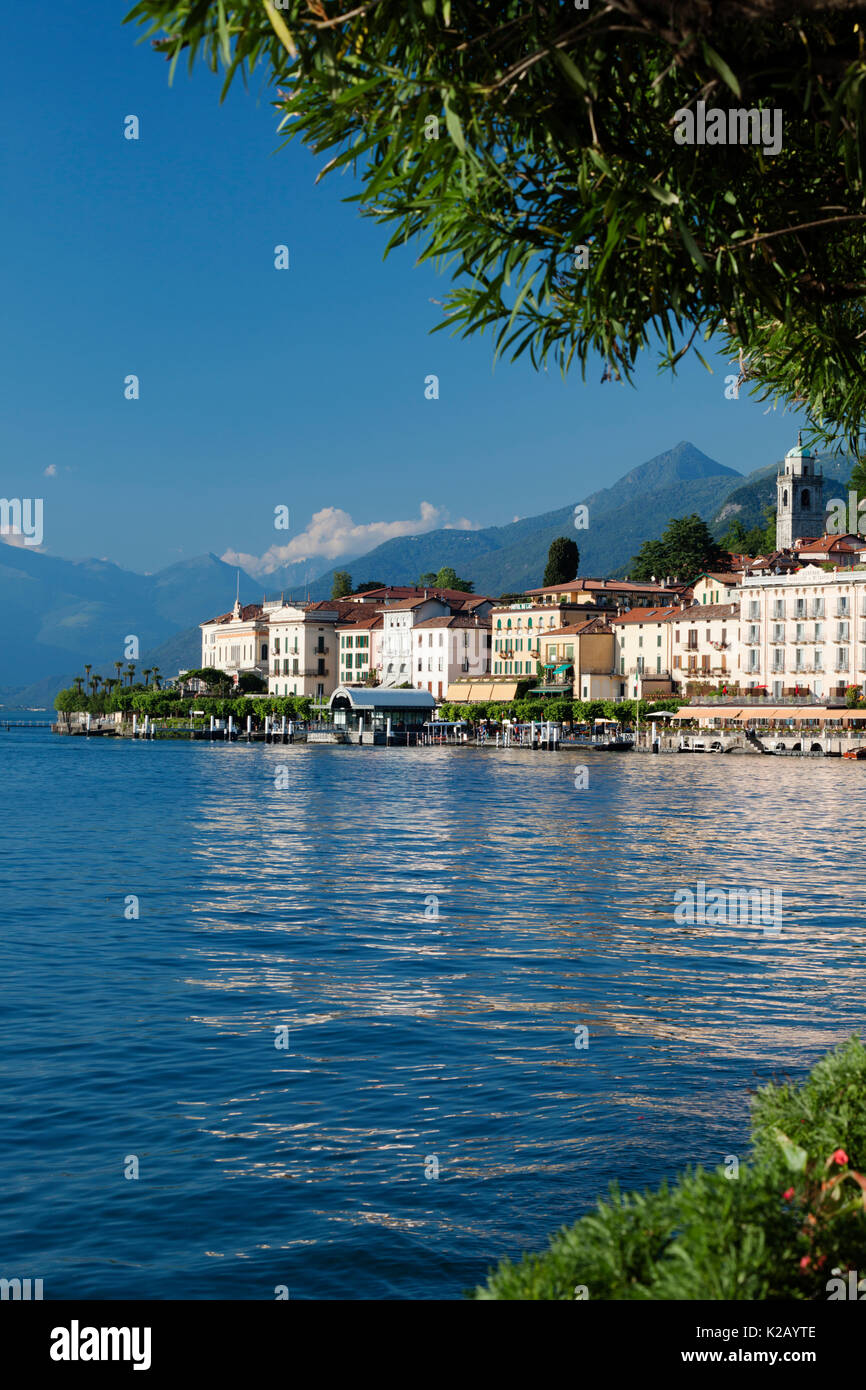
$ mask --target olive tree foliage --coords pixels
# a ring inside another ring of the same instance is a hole
[[[349,165],[357,172],[360,210],[389,226],[388,250],[412,239],[421,259],[449,269],[453,281],[438,325],[465,334],[491,330],[497,353],[585,369],[602,358],[605,377],[629,380],[644,348],[656,354],[662,371],[711,338],[737,363],[740,379],[756,398],[807,407],[813,440],[858,450],[866,400],[863,364],[865,272],[866,7],[843,0],[586,0],[398,0],[141,0],[128,16],[175,66],[182,54],[225,72],[223,95],[235,77],[263,69],[280,115],[280,130],[328,158],[322,172]],[[753,144],[678,144],[675,113],[700,101],[709,108],[781,111],[783,144],[776,156]]]

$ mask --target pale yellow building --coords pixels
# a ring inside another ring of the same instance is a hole
[[[634,608],[611,619],[611,627],[615,635],[615,667],[627,698],[648,698],[673,692],[672,655],[673,632],[668,620],[684,610],[678,605],[668,605],[663,607]]]
[[[299,605],[285,604],[269,609],[270,639],[270,671],[268,680],[269,694],[309,696],[318,701],[326,700],[339,685],[339,648],[336,627],[340,621],[358,613],[358,606],[347,600],[335,600]]]
[[[224,671],[237,681],[239,675],[252,672],[265,677],[268,672],[269,640],[268,617],[260,604],[241,605],[237,599],[231,612],[220,615],[200,625],[202,635],[201,668],[211,667]]]

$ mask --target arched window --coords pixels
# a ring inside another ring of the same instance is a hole
[[[509,631],[512,627],[512,622],[510,618],[507,621],[507,628]]]
[[[801,504],[803,508],[810,508],[810,494],[808,489],[803,489],[801,496]]]
[[[501,619],[497,619],[497,630],[501,630],[502,624]]]
[[[528,627],[530,630],[533,626],[533,621],[531,617],[528,620]]]
[[[788,496],[787,489],[784,489],[782,496],[782,505],[787,508],[788,502]]]

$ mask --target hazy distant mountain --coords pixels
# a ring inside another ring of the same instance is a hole
[[[237,571],[212,554],[177,563],[153,575],[140,575],[103,561],[58,559],[29,547],[1,544],[0,549],[0,601],[3,613],[3,640],[0,644],[0,700],[7,705],[16,697],[26,696],[26,703],[45,703],[34,696],[34,687],[58,689],[88,663],[102,676],[114,676],[113,661],[124,658],[124,638],[132,633],[138,637],[142,655],[139,666],[158,664],[165,674],[175,674],[178,667],[149,658],[175,635],[187,633],[196,624],[231,607],[235,593]],[[241,572],[241,592],[246,602],[262,591],[260,584]]]
[[[686,441],[631,470],[614,484],[580,499],[589,509],[589,528],[574,531],[574,504],[510,524],[470,532],[443,530],[388,541],[361,557],[339,562],[309,588],[314,599],[329,596],[334,569],[348,569],[355,579],[380,578],[399,585],[414,582],[420,574],[451,564],[462,577],[474,580],[476,592],[496,594],[541,585],[550,543],[559,535],[574,536],[580,551],[580,573],[590,575],[607,575],[630,560],[644,540],[660,534],[672,516],[695,511],[709,519],[735,486],[743,481],[743,475],[710,458]]]

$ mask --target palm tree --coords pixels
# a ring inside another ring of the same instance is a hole
[[[149,678],[151,674],[151,668],[144,668],[143,672],[145,680],[145,688],[148,688],[149,684]]]
[[[160,671],[158,666],[152,667],[152,672],[155,689],[160,689]]]
[[[74,677],[73,684],[76,689],[77,693],[81,694],[84,678],[80,676]]]
[[[115,668],[118,680],[120,680],[120,675],[123,663],[117,659],[113,664]]]
[[[84,668],[85,674],[85,682],[89,684],[90,673],[92,669],[92,664],[85,664]]]
[[[135,667],[134,663],[130,663],[127,667],[127,673],[129,677],[129,682],[130,686],[132,686],[135,673]]]

